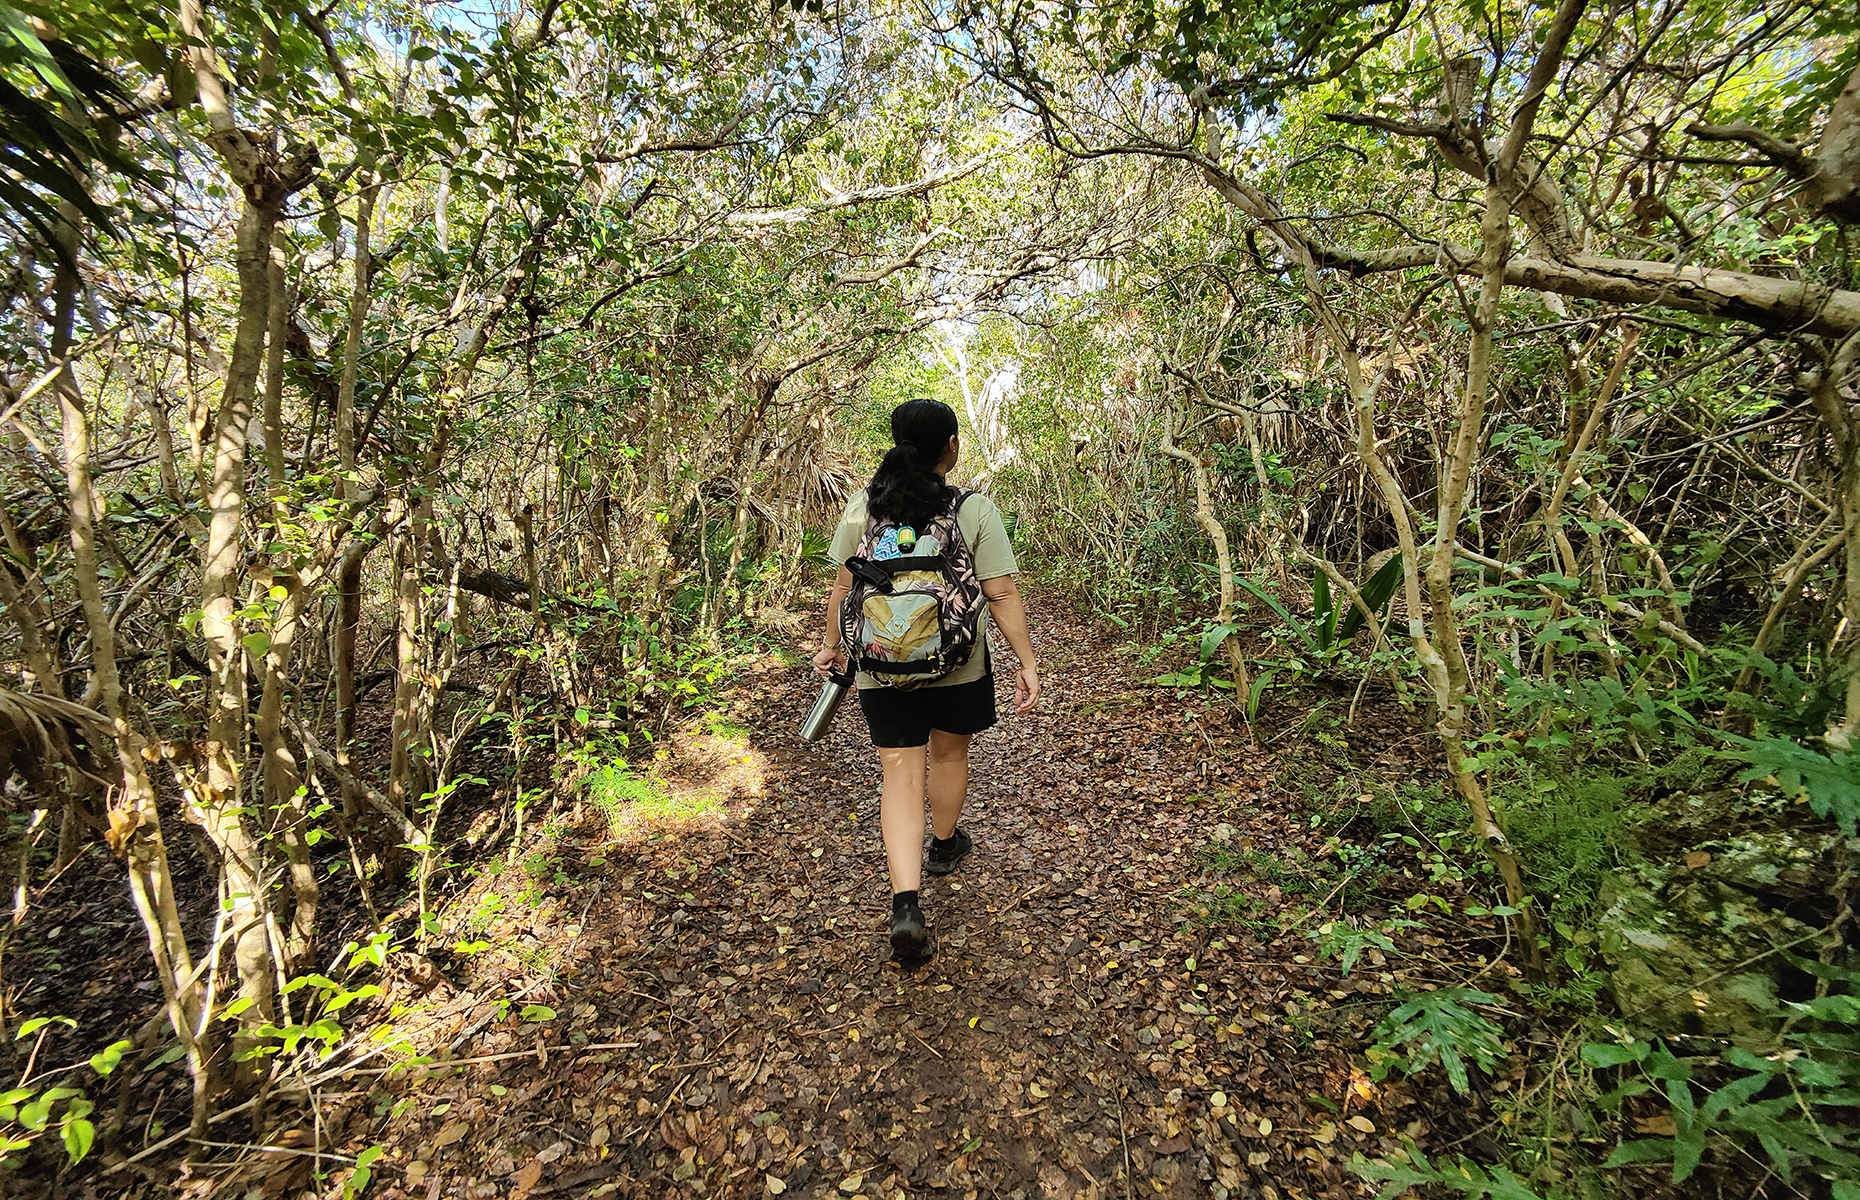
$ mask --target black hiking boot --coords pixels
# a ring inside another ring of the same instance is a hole
[[[908,969],[927,963],[934,953],[930,932],[917,900],[917,892],[895,893],[890,930],[890,942],[894,959]]]
[[[972,850],[972,839],[958,827],[948,839],[934,838],[927,854],[924,869],[934,875],[946,875],[952,872],[960,860]]]

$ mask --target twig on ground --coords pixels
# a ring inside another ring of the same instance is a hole
[[[1122,1085],[1120,1084],[1117,1096],[1120,1139],[1122,1143],[1124,1163],[1125,1200],[1130,1200],[1132,1193],[1132,1164],[1128,1142],[1127,1125],[1125,1116]]]

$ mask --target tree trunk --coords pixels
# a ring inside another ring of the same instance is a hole
[[[1510,213],[1504,190],[1495,184],[1487,189],[1482,231],[1486,270],[1471,316],[1471,345],[1457,428],[1442,460],[1435,542],[1425,575],[1434,654],[1424,656],[1439,711],[1438,729],[1454,783],[1472,813],[1474,825],[1503,879],[1509,906],[1520,910],[1516,919],[1529,973],[1538,978],[1544,971],[1535,918],[1513,848],[1494,818],[1477,774],[1469,765],[1465,745],[1471,732],[1467,704],[1472,685],[1454,601],[1452,571],[1469,484],[1483,443],[1483,419],[1496,367],[1493,331],[1504,286],[1504,266],[1511,249]],[[1503,168],[1497,163],[1492,169],[1495,178]]]
[[[1195,517],[1214,547],[1219,585],[1219,607],[1212,623],[1217,629],[1231,623],[1235,586],[1230,549],[1225,529],[1213,512],[1206,464],[1201,456],[1182,449],[1175,442],[1173,426],[1175,413],[1165,413],[1162,449],[1166,455],[1188,464],[1196,494]],[[1235,632],[1229,631],[1222,638],[1221,649],[1227,658],[1238,701],[1244,706],[1250,694],[1251,682]]]
[[[256,1027],[275,1018],[275,967],[265,915],[267,910],[262,849],[246,819],[246,797],[242,794],[246,731],[245,650],[235,600],[245,589],[244,534],[248,428],[255,411],[255,392],[271,318],[272,240],[288,197],[310,179],[315,149],[302,147],[286,159],[278,154],[274,137],[241,130],[232,111],[200,0],[179,0],[177,17],[194,77],[199,105],[210,129],[209,139],[244,200],[236,230],[238,298],[234,344],[219,412],[207,494],[208,532],[202,567],[202,634],[207,650],[205,773],[195,797],[203,827],[221,855],[222,901],[227,904],[242,1002],[234,1059],[256,1044]],[[257,1080],[257,1059],[245,1059],[237,1069],[243,1081]],[[260,58],[261,73],[274,68],[268,55]]]
[[[176,904],[153,788],[146,772],[142,735],[129,718],[117,669],[114,634],[103,599],[96,548],[100,510],[91,475],[91,443],[87,407],[68,362],[54,382],[60,408],[75,582],[91,643],[95,688],[99,706],[114,728],[118,762],[124,778],[116,805],[109,815],[109,842],[126,856],[132,893],[143,924],[171,1022],[186,1052],[194,1090],[193,1125],[198,1136],[206,1132],[207,1067],[197,1042],[200,1008],[190,952]],[[55,303],[51,358],[65,359],[71,347],[76,279],[61,268],[54,282]],[[75,254],[78,243],[75,212],[66,212],[70,251]]]
[[[279,218],[280,196],[274,207],[247,198],[237,229],[240,295],[234,346],[216,427],[213,463],[207,498],[208,536],[202,570],[202,632],[208,659],[205,780],[196,796],[203,828],[220,853],[225,898],[234,930],[234,959],[240,978],[240,999],[249,1002],[238,1018],[243,1032],[234,1054],[252,1048],[257,1026],[275,1020],[275,970],[262,914],[266,903],[262,851],[246,819],[243,774],[246,735],[245,648],[235,604],[244,580],[247,443],[269,316],[269,264],[272,234]],[[255,1065],[245,1066],[241,1074],[255,1080]]]
[[[283,718],[286,684],[303,605],[313,590],[316,568],[304,561],[311,552],[295,525],[288,501],[282,401],[285,322],[290,308],[282,229],[274,227],[268,271],[268,332],[263,409],[271,520],[270,547],[288,547],[297,542],[297,563],[280,563],[278,550],[268,550],[270,596],[277,603],[262,660],[263,686],[255,730],[260,743],[267,824],[284,842],[291,880],[293,901],[288,939],[276,949],[284,957],[286,974],[294,974],[309,951],[319,891],[310,859],[307,807],[301,789],[301,772],[296,751],[287,738]],[[310,579],[301,573],[308,566]]]
[[[1845,704],[1841,719],[1830,727],[1825,738],[1836,749],[1851,750],[1860,745],[1860,426],[1842,392],[1842,383],[1860,357],[1860,330],[1829,349],[1820,367],[1805,376],[1803,383],[1833,442],[1839,470],[1839,508],[1845,545],[1841,629],[1835,640],[1847,669]]]

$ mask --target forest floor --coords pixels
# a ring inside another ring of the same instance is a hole
[[[1042,612],[1034,618],[1047,688],[1040,708],[976,739],[966,827],[976,849],[950,877],[926,877],[923,903],[937,935],[936,959],[910,974],[888,961],[888,889],[878,823],[878,771],[858,714],[848,707],[824,742],[809,746],[793,734],[818,687],[791,654],[748,659],[644,771],[667,790],[648,814],[584,807],[541,825],[516,863],[488,862],[441,913],[451,950],[390,958],[385,997],[343,1013],[345,1026],[408,1039],[435,1061],[421,1068],[345,1078],[290,1155],[236,1155],[221,1166],[124,1172],[99,1189],[162,1195],[340,1196],[341,1162],[378,1145],[370,1194],[383,1200],[533,1196],[1234,1197],[1298,1200],[1371,1194],[1345,1164],[1420,1147],[1481,1150],[1486,1102],[1449,1093],[1435,1070],[1405,1082],[1370,1080],[1361,1051],[1392,993],[1476,977],[1496,992],[1506,979],[1496,934],[1451,945],[1425,931],[1398,934],[1399,957],[1371,949],[1350,975],[1320,957],[1307,931],[1346,899],[1371,919],[1412,908],[1421,872],[1390,861],[1374,894],[1338,862],[1337,806],[1371,801],[1342,760],[1371,758],[1386,776],[1438,778],[1425,731],[1392,705],[1324,738],[1310,706],[1278,709],[1255,745],[1231,700],[1146,687],[1127,647]],[[344,1157],[330,1163],[303,1152],[313,1144]]]

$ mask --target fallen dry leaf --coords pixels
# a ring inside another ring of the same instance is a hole
[[[470,1123],[462,1120],[447,1123],[435,1137],[432,1144],[435,1149],[442,1148],[460,1141],[470,1129]]]
[[[536,1188],[540,1181],[543,1171],[543,1164],[538,1160],[532,1160],[517,1171],[513,1181],[520,1192],[528,1192]]]

